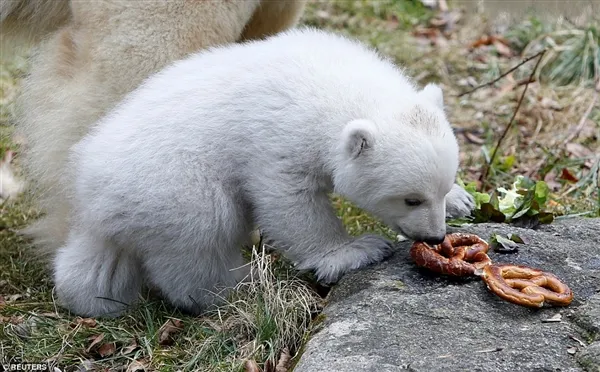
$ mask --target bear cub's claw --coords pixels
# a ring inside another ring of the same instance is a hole
[[[338,281],[342,275],[350,271],[365,267],[371,264],[379,262],[392,255],[393,251],[393,242],[381,236],[369,234],[365,234],[355,239],[343,246],[333,250],[326,256],[317,262],[315,266],[315,271],[318,279],[321,283],[328,284],[332,284]]]
[[[450,192],[446,196],[446,218],[450,219],[463,217],[468,216],[475,207],[475,203],[474,199],[471,194],[470,194],[460,186],[458,184],[454,184]]]

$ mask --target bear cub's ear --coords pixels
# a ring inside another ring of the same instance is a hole
[[[352,159],[356,159],[367,150],[373,147],[375,141],[374,139],[375,127],[373,123],[367,120],[361,120],[355,120],[348,123],[344,129],[343,134],[343,139],[344,149],[347,155]]]
[[[439,108],[444,109],[443,97],[443,93],[441,89],[438,85],[430,83],[426,85],[420,93],[424,98],[438,106]]]

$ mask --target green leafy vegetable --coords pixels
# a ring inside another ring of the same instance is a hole
[[[477,192],[475,182],[465,184],[459,178],[458,183],[475,198],[475,208],[470,218],[450,221],[449,224],[458,225],[468,222],[477,223],[489,222],[508,223],[523,227],[534,228],[541,224],[548,224],[554,221],[554,214],[545,211],[546,204],[549,200],[550,190],[547,184],[543,181],[535,181],[523,176],[517,176],[509,189],[500,186],[490,194]]]

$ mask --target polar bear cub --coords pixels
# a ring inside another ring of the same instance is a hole
[[[239,247],[247,241],[253,226],[258,225],[283,253],[302,270],[314,270],[320,280],[333,283],[344,273],[381,260],[391,254],[392,242],[376,235],[349,236],[331,206],[328,193],[337,192],[378,217],[407,237],[438,243],[444,238],[446,213],[458,215],[469,213],[473,200],[454,183],[458,162],[458,144],[444,113],[441,88],[431,84],[419,91],[401,70],[360,43],[329,33],[307,28],[290,31],[264,40],[206,50],[176,63],[148,79],[100,122],[72,151],[74,192],[72,221],[67,243],[58,251],[54,261],[56,289],[60,301],[74,313],[89,316],[116,316],[137,299],[143,285],[158,289],[169,303],[196,314],[215,302],[218,289],[233,286],[248,274]]]

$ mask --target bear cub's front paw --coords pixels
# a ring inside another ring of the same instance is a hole
[[[331,250],[329,254],[322,258],[316,265],[315,270],[318,280],[323,283],[330,284],[337,282],[343,274],[366,266],[373,263],[379,262],[392,255],[393,251],[393,243],[389,240],[381,236],[369,234],[365,234],[340,247]]]
[[[463,217],[468,216],[475,207],[475,203],[474,199],[471,194],[470,194],[460,186],[458,184],[454,184],[450,192],[446,196],[446,218],[452,219],[453,218],[459,218]]]

